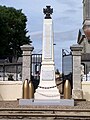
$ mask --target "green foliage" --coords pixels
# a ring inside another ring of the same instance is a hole
[[[25,15],[23,14],[21,8],[20,10],[16,10],[16,9],[12,7],[0,6],[0,56],[7,55],[9,56],[10,55],[15,57],[16,55],[17,57],[21,55],[21,51],[20,46],[24,44],[29,44],[31,43],[30,38],[31,37],[26,35],[28,31],[26,29],[26,25],[27,19]]]

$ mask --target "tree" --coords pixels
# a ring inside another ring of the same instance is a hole
[[[17,57],[21,55],[21,51],[20,46],[22,46],[24,44],[29,44],[31,43],[30,36],[27,36],[27,32],[28,32],[26,29],[26,25],[27,19],[25,15],[24,14],[20,8],[20,10],[16,10],[16,9],[12,7],[0,6],[0,56],[5,56],[3,55]]]

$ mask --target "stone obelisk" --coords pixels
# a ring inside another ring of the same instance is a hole
[[[53,14],[53,10],[50,6],[46,6],[46,7],[44,10],[43,8],[43,12],[45,15],[43,26],[43,38],[42,53],[42,63],[40,77],[40,82],[37,90],[36,91],[35,95],[35,99],[60,99],[60,94],[56,86],[55,79],[55,71],[54,56],[54,47],[53,43],[54,45],[53,29],[53,24],[51,16],[52,12]]]

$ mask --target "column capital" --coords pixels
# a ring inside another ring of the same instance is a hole
[[[26,44],[22,46],[21,45],[21,50],[24,51],[33,51],[34,47],[30,44],[28,44],[30,45]]]
[[[70,47],[70,48],[72,52],[72,55],[78,55],[76,56],[81,55],[83,47],[82,45],[75,44]]]

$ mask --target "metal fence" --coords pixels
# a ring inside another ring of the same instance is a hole
[[[41,64],[42,60],[42,54],[32,54],[32,61],[31,59],[32,63],[31,62],[32,66],[32,71],[31,69],[32,73],[31,74],[34,78],[35,79],[39,79],[40,75]]]
[[[32,60],[30,61],[32,61],[31,65],[32,64],[31,70],[32,68],[31,73],[31,79],[33,83],[34,87],[34,89],[37,89],[38,86],[40,81],[40,74],[41,66],[42,58],[42,54],[32,54],[32,58],[31,56]]]
[[[81,80],[84,81],[90,81],[90,53],[85,53],[87,54],[82,54],[81,61]]]
[[[18,80],[21,80],[22,76],[22,63],[0,63],[0,81],[8,81],[8,80],[13,81],[16,80],[14,81]]]
[[[9,81],[7,80],[14,81],[18,81],[22,80],[22,62],[15,62],[13,63],[7,62],[3,60],[5,62],[1,62],[0,65],[0,81]],[[40,73],[42,58],[42,54],[32,54],[31,59],[31,65],[32,63],[31,68],[31,75],[32,79],[37,80],[41,79],[40,78]]]
[[[64,49],[62,49],[62,73],[63,85],[65,81],[65,80],[69,80],[71,85],[71,89],[72,87],[72,81],[73,83],[72,78],[72,57],[71,53]]]

